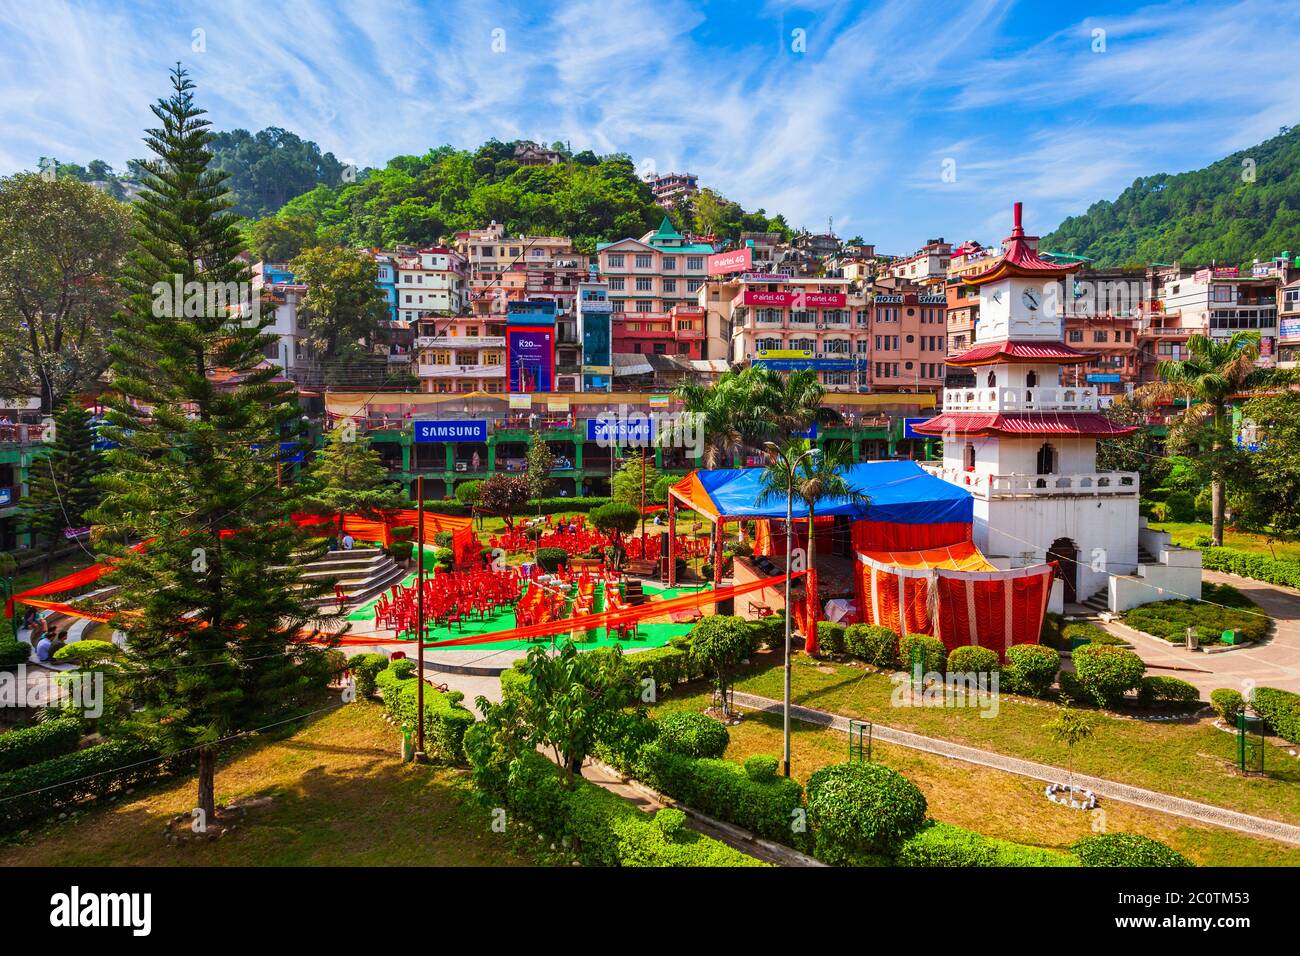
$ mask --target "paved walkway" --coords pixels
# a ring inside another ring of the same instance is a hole
[[[1256,685],[1273,687],[1300,693],[1300,591],[1213,571],[1204,571],[1204,582],[1231,585],[1253,600],[1275,620],[1274,633],[1267,642],[1213,654],[1193,652],[1118,624],[1106,628],[1132,642],[1136,652],[1147,662],[1149,675],[1178,677],[1196,686],[1206,700],[1213,689],[1225,687],[1242,690],[1248,680]]]
[[[1091,791],[1097,795],[1157,811],[1285,842],[1300,845],[1300,826],[1280,822],[1160,793],[1096,777],[1075,773],[1073,778],[1077,786]],[[1064,769],[995,753],[888,727],[875,723],[872,729],[874,739],[1051,783],[1063,782],[1067,776]],[[794,718],[848,733],[849,718],[793,704],[790,712]],[[736,691],[734,697],[735,703],[750,709],[779,714],[782,710],[782,702]]]

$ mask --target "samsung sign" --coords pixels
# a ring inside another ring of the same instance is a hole
[[[463,441],[482,442],[487,440],[487,422],[483,420],[468,421],[464,420],[415,420],[414,425],[414,442],[430,443]]]
[[[656,431],[656,421],[653,417],[633,415],[625,418],[612,416],[587,419],[587,440],[608,445],[648,444],[654,440]]]

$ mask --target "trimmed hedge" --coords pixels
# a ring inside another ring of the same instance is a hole
[[[180,758],[162,759],[155,748],[136,740],[113,740],[37,763],[30,766],[0,774],[0,829],[13,829],[24,823],[70,810],[81,802],[125,793],[129,789],[156,780],[193,763]]]
[[[721,722],[704,714],[691,711],[675,711],[663,715],[655,721],[658,731],[657,739],[660,746],[668,752],[692,758],[720,758],[725,751],[730,741],[729,731]]]
[[[1120,702],[1128,691],[1139,687],[1145,671],[1145,663],[1135,652],[1126,649],[1107,645],[1089,644],[1078,648],[1073,654],[1076,680],[1084,692],[1100,706],[1112,706]]]
[[[1300,561],[1274,559],[1268,556],[1225,547],[1210,547],[1202,549],[1202,566],[1206,569],[1229,573],[1287,587],[1300,588]]]
[[[1211,692],[1210,701],[1212,708],[1219,717],[1229,724],[1235,726],[1237,717],[1245,708],[1245,702],[1242,694],[1234,689],[1220,688]]]
[[[475,722],[474,714],[462,706],[463,693],[455,690],[445,695],[426,685],[424,692],[425,734],[426,751],[431,758],[445,763],[463,764],[466,758],[464,744],[465,733]],[[387,669],[378,674],[377,685],[383,694],[385,712],[401,723],[415,727],[417,716],[418,681],[411,672],[404,677],[401,670]]]
[[[353,656],[347,660],[347,666],[353,677],[355,684],[357,702],[373,696],[376,688],[376,675],[388,667],[390,659],[383,653],[362,653]]]
[[[1120,646],[1128,646],[1128,642],[1098,626],[1088,622],[1073,622],[1063,627],[1061,631],[1061,639],[1064,649],[1069,649],[1076,638],[1087,643]]]
[[[1084,867],[1190,867],[1194,865],[1191,861],[1161,842],[1141,835],[1125,833],[1108,833],[1085,837],[1076,842],[1070,849]]]
[[[773,774],[770,778],[755,780],[745,766],[720,759],[696,759],[669,751],[663,744],[661,720],[661,742],[642,748],[638,777],[647,784],[698,811],[747,829],[762,837],[788,845],[802,848],[807,845],[807,833],[793,833],[794,814],[802,805],[803,789],[796,781]]]
[[[881,669],[892,670],[897,668],[899,663],[898,653],[899,635],[894,631],[884,626],[865,624],[854,624],[846,629],[844,640],[846,649],[849,654]]]
[[[927,806],[924,795],[910,780],[895,771],[877,764],[844,763],[820,768],[809,778],[807,789],[808,818],[814,834],[815,856],[829,865],[870,865],[880,862],[880,857],[891,855],[925,823]]]
[[[989,648],[971,645],[958,647],[952,650],[947,659],[946,673],[964,673],[987,674],[998,673],[1001,669],[1001,663],[997,653]]]
[[[1080,865],[1076,858],[1065,853],[1032,847],[992,838],[956,826],[932,821],[902,844],[894,861],[895,865],[909,867],[1065,867]]]
[[[912,666],[912,646],[920,646],[923,654],[923,668],[925,672],[944,672],[947,656],[947,648],[938,638],[923,634],[910,634],[900,638],[898,654],[901,668],[909,671]]]
[[[1177,678],[1166,676],[1146,676],[1141,679],[1138,688],[1138,698],[1140,706],[1149,707],[1155,704],[1191,704],[1200,701],[1200,692],[1196,687],[1187,682]]]
[[[1000,679],[1000,688],[1006,692],[1039,697],[1046,696],[1056,679],[1060,666],[1060,653],[1053,648],[1035,644],[1015,644],[1005,651],[1006,660]]]
[[[1300,694],[1267,687],[1256,687],[1251,698],[1251,707],[1257,715],[1264,719],[1274,733],[1292,743],[1300,744]]]
[[[0,639],[0,669],[14,668],[27,662],[31,655],[32,648],[28,644],[14,639]]]
[[[122,649],[110,641],[95,640],[79,640],[65,645],[55,652],[53,659],[58,662],[75,664],[83,666],[90,666],[111,660],[122,655]]]
[[[548,548],[539,548],[536,553],[536,562],[545,573],[554,573],[562,566],[568,566],[568,552],[561,548]]]
[[[76,751],[81,735],[81,725],[79,720],[72,718],[58,718],[0,734],[0,773],[8,772]]]
[[[845,653],[845,628],[843,624],[827,621],[819,621],[816,626],[819,651],[820,655],[839,655]]]

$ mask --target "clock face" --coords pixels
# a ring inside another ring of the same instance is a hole
[[[1032,289],[1026,289],[1022,295],[1022,300],[1028,309],[1036,311],[1039,307],[1039,294]]]

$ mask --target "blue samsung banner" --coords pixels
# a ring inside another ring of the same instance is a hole
[[[413,422],[414,428],[413,441],[428,443],[463,441],[480,442],[486,441],[488,434],[486,420],[417,420]]]
[[[1122,380],[1119,373],[1090,373],[1086,375],[1086,380],[1090,383],[1118,383]]]
[[[924,440],[934,437],[917,433],[913,429],[912,425],[923,423],[930,420],[929,418],[903,418],[903,439],[910,439]]]
[[[634,416],[626,418],[615,417],[587,419],[587,440],[612,445],[636,444],[641,445],[650,444],[656,437],[655,418]]]

